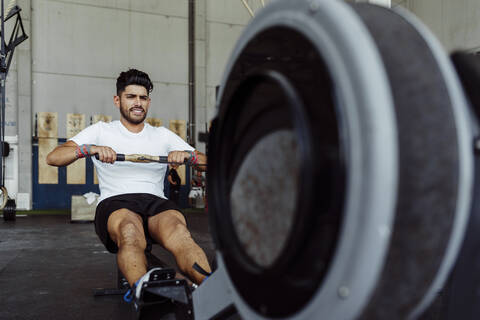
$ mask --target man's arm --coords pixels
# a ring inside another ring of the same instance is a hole
[[[76,148],[79,146],[74,142],[70,140],[65,143],[57,147],[47,155],[46,161],[48,165],[55,166],[66,166],[74,162],[77,158],[76,153]]]
[[[190,158],[190,154],[189,152],[181,151],[171,151],[168,155],[168,162],[183,163],[185,160]],[[207,156],[201,152],[195,151],[197,156],[197,161],[195,167],[197,170],[202,171],[207,171]],[[170,165],[175,169],[180,165]]]
[[[76,143],[70,140],[62,145],[58,146],[52,151],[47,155],[46,161],[48,165],[61,167],[62,166],[66,166],[72,163],[78,159],[77,154],[78,154],[77,150],[78,146]],[[110,163],[114,163],[116,158],[116,152],[109,147],[100,146],[96,146],[92,145],[90,148],[90,155],[99,154],[99,161]]]

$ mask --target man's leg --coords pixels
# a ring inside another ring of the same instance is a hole
[[[194,282],[198,284],[202,282],[205,276],[199,273],[192,268],[193,264],[196,263],[206,271],[211,273],[211,269],[204,251],[196,244],[192,238],[190,233],[187,228],[185,219],[181,213],[175,210],[167,210],[148,219],[148,229],[151,236],[159,243],[174,255],[178,266],[180,270],[191,278]]]
[[[147,272],[147,264],[146,257],[144,252],[146,248],[146,241],[143,226],[143,222],[141,217],[135,213],[127,209],[120,209],[115,211],[109,216],[107,226],[109,235],[117,245],[119,249],[117,256],[118,267],[131,286],[141,277]]]

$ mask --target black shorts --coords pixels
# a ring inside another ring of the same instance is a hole
[[[115,253],[118,252],[118,248],[115,242],[110,237],[108,233],[107,224],[110,214],[119,209],[127,209],[136,213],[142,217],[146,239],[149,246],[153,241],[148,232],[147,221],[148,217],[155,216],[155,215],[167,210],[176,210],[182,212],[174,202],[151,194],[143,193],[133,193],[131,194],[124,194],[110,197],[103,200],[97,205],[95,217],[95,229],[98,236],[109,252]]]

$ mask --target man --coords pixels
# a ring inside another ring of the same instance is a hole
[[[112,100],[120,112],[120,120],[109,123],[99,122],[88,127],[62,145],[55,148],[47,157],[47,164],[55,166],[66,166],[80,158],[87,156],[98,155],[99,161],[92,157],[99,178],[100,196],[95,215],[95,228],[99,237],[109,251],[117,254],[118,266],[133,290],[138,282],[148,281],[147,262],[144,252],[150,237],[173,254],[180,270],[196,283],[201,283],[205,277],[191,267],[196,263],[207,272],[211,271],[205,253],[193,240],[187,228],[185,219],[176,204],[165,198],[163,190],[165,173],[168,165],[156,163],[115,162],[117,153],[134,154],[168,155],[168,162],[183,163],[187,158],[201,169],[206,167],[206,156],[195,150],[174,133],[163,127],[156,128],[149,125],[145,120],[151,100],[149,95],[154,86],[146,73],[133,69],[121,73],[116,82],[117,93]],[[138,299],[141,290],[135,290]],[[179,167],[174,163],[173,168]]]

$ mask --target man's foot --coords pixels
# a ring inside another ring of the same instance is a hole
[[[165,270],[162,268],[153,268],[150,270],[138,280],[135,283],[127,292],[123,297],[125,302],[129,303],[133,301],[135,299],[137,300],[141,298],[140,297],[143,285],[145,282],[154,281],[158,280],[157,274]]]
[[[164,273],[165,269],[163,268],[153,268],[150,270],[136,282],[135,295],[136,300],[140,299],[141,294],[143,285],[145,282],[154,281],[160,280],[158,276],[161,272],[163,276],[162,279],[161,280],[165,280],[163,277],[165,276]]]

